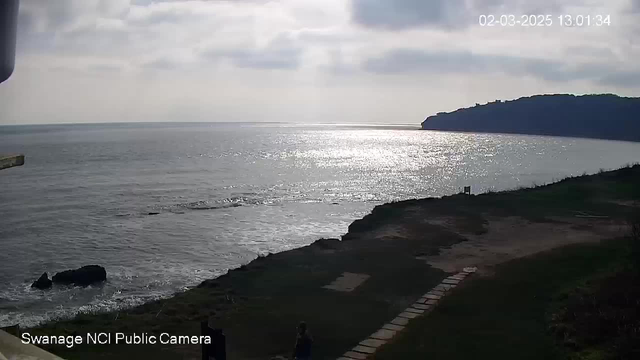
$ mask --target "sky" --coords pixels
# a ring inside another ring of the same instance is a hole
[[[221,0],[20,0],[16,68],[11,78],[0,85],[0,124],[178,121],[270,121],[326,123],[418,124],[429,115],[499,99],[503,100],[545,93],[610,93],[640,97],[640,0]],[[480,15],[513,15],[519,21],[522,15],[552,15],[552,26],[480,26]],[[560,26],[558,15],[591,17],[591,26]],[[596,26],[596,16],[610,16],[610,25]]]

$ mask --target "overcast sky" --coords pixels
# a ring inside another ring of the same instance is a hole
[[[0,124],[148,121],[275,121],[329,123],[418,123],[431,114],[500,99],[511,99],[541,93],[615,93],[627,96],[640,96],[640,0],[219,0],[199,1],[105,0],[21,0],[16,68],[12,77],[0,86]],[[548,27],[482,27],[477,24],[480,14],[551,14],[555,25]],[[560,27],[557,15],[592,15],[611,15],[611,26]]]

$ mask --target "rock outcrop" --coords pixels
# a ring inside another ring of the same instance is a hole
[[[47,272],[44,272],[36,281],[32,283],[31,288],[36,288],[42,290],[48,289],[52,287],[52,280],[49,279],[48,276]]]
[[[55,274],[52,278],[53,282],[59,284],[86,286],[106,280],[106,271],[104,267],[96,265],[89,265],[73,270],[68,270]]]
[[[458,110],[448,113],[443,112],[427,118],[422,124],[423,130],[457,131],[483,133],[501,133],[558,136],[634,141],[640,141],[640,98],[622,97],[610,94],[577,96],[561,94],[557,95],[540,95],[509,101],[497,101]]]

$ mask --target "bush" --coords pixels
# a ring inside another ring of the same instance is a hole
[[[633,272],[622,271],[598,280],[592,281],[570,292],[562,301],[562,305],[551,317],[551,325],[550,329],[558,341],[572,354],[571,359],[597,359],[610,360],[637,359],[640,352],[640,312],[636,310],[640,292],[639,275]],[[600,354],[596,358],[588,354]]]

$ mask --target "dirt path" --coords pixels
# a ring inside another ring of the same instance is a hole
[[[486,233],[481,235],[465,233],[455,225],[458,221],[449,217],[430,219],[430,223],[444,227],[469,239],[469,241],[458,243],[447,249],[442,249],[440,254],[422,258],[434,267],[449,272],[459,271],[465,267],[472,266],[478,266],[480,274],[490,272],[491,266],[513,259],[523,257],[569,244],[595,242],[624,235],[627,230],[627,225],[619,220],[574,218],[552,218],[550,222],[532,222],[520,217],[487,217],[488,224]]]

